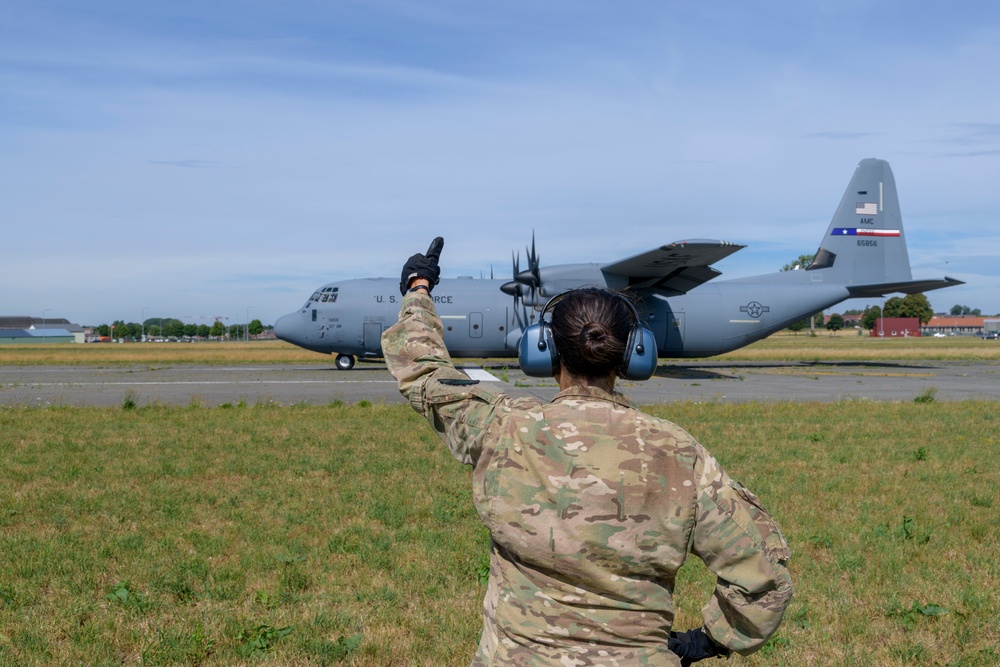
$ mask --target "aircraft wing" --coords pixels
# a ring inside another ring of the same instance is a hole
[[[907,294],[914,294],[952,286],[964,284],[964,282],[947,276],[943,279],[915,280],[892,283],[882,283],[871,285],[847,286],[851,297],[876,297],[895,292],[899,292]]]
[[[656,290],[667,296],[681,295],[722,274],[710,265],[727,257],[746,246],[717,240],[696,239],[671,243],[635,256],[601,266],[602,272],[607,276],[625,277],[630,287]]]

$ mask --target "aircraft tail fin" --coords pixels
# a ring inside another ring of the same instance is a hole
[[[823,271],[823,282],[831,281],[847,285],[869,286],[887,283],[905,283],[912,279],[900,209],[893,175],[888,162],[876,159],[864,159],[859,163],[808,271]]]
[[[877,159],[864,159],[859,163],[812,263],[807,270],[821,272],[813,279],[845,285],[853,297],[873,297],[895,292],[911,294],[958,285],[964,282],[948,277],[938,280],[913,280],[910,267],[901,213],[894,178],[888,162]]]

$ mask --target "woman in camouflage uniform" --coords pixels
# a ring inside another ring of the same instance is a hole
[[[400,288],[404,295],[398,322],[384,333],[382,344],[387,364],[403,395],[442,437],[457,460],[473,466],[473,497],[478,514],[492,535],[490,573],[483,614],[484,629],[473,665],[573,666],[608,665],[686,665],[706,657],[751,653],[760,648],[777,628],[793,592],[787,566],[790,550],[774,522],[755,495],[727,475],[715,459],[681,427],[638,411],[614,387],[632,317],[621,297],[599,290],[579,290],[560,300],[552,314],[552,328],[560,358],[555,376],[561,390],[550,403],[531,398],[512,399],[501,391],[478,384],[454,367],[443,342],[443,329],[429,294],[439,279],[438,258],[443,242],[437,238],[425,255],[413,255],[404,267]],[[703,609],[704,627],[680,633],[671,630],[675,613],[672,596],[676,574],[689,552],[697,555],[718,578],[714,594]]]

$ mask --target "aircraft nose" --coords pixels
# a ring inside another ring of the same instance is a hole
[[[300,320],[298,313],[291,313],[278,318],[274,325],[273,331],[276,337],[281,340],[297,345],[301,345],[302,341],[302,336]]]

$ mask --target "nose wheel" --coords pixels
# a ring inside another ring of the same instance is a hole
[[[340,354],[336,357],[335,364],[338,370],[349,370],[353,368],[355,364],[355,358],[350,355]]]

